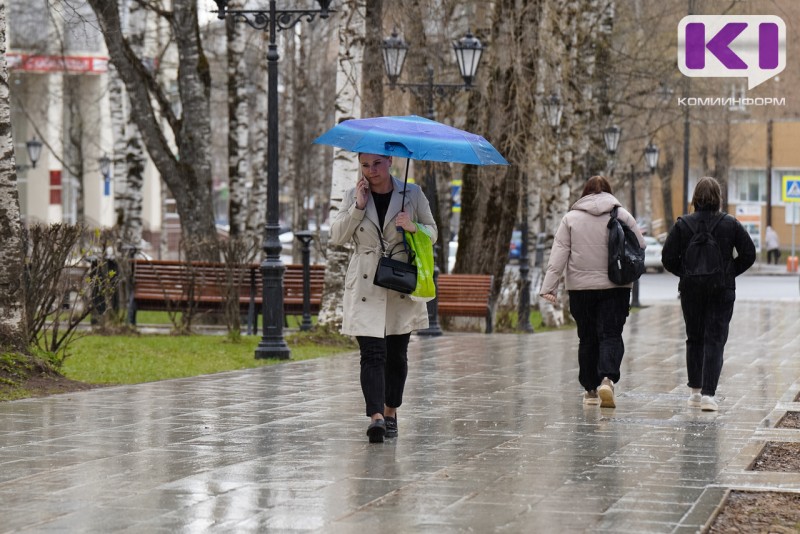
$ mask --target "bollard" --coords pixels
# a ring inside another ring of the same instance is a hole
[[[787,272],[798,272],[798,256],[789,256],[787,259]]]

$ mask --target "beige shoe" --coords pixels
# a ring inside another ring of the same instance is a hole
[[[601,385],[598,389],[597,392],[600,398],[600,407],[609,408],[615,408],[614,385],[612,381],[606,377],[602,381]]]
[[[702,397],[700,388],[691,388],[692,392],[687,402],[688,406],[693,407],[701,407],[701,399]]]
[[[585,391],[583,397],[583,404],[587,406],[595,406],[600,405],[600,399],[598,396],[597,390],[593,390],[589,391]]]
[[[718,405],[715,400],[713,396],[703,395],[701,399],[700,407],[702,411],[711,411],[715,412],[718,411]]]

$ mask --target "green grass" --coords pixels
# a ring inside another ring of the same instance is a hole
[[[172,325],[171,321],[167,312],[153,311],[138,311],[136,317],[137,325]],[[288,328],[298,328],[302,320],[302,315],[287,315]],[[203,313],[198,313],[196,316],[195,324],[202,324],[203,320]],[[243,317],[241,327],[243,331],[247,328],[246,318]],[[311,318],[313,324],[317,324],[317,316],[313,314]],[[257,321],[260,329],[262,317],[260,314]]]
[[[138,336],[88,336],[75,340],[69,349],[70,355],[64,362],[61,372],[70,379],[95,384],[131,384],[251,368],[277,363],[282,360],[255,360],[254,351],[260,340],[260,336],[243,336],[240,342],[233,343],[224,336],[199,336],[142,335]],[[357,350],[351,347],[329,346],[304,343],[290,346],[292,360],[302,360],[321,357],[348,350]]]
[[[520,331],[517,328],[518,322],[518,313],[515,308],[514,310],[500,310],[497,314],[494,331],[498,333],[515,333]],[[530,323],[533,328],[535,333],[540,333],[575,328],[575,323],[569,322],[557,328],[543,326],[541,314],[538,310],[530,309]]]

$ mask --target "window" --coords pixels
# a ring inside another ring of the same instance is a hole
[[[730,173],[729,186],[729,201],[734,203],[745,202],[766,202],[766,187],[765,170],[761,169],[757,170],[747,169],[732,169]]]

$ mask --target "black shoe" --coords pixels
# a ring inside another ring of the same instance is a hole
[[[367,430],[367,434],[369,438],[369,443],[380,443],[384,442],[384,437],[386,433],[386,425],[383,419],[377,419],[372,422],[369,426]]]
[[[385,419],[385,428],[386,426],[385,437],[388,438],[394,438],[398,437],[398,425],[396,417],[391,417],[387,416]]]

